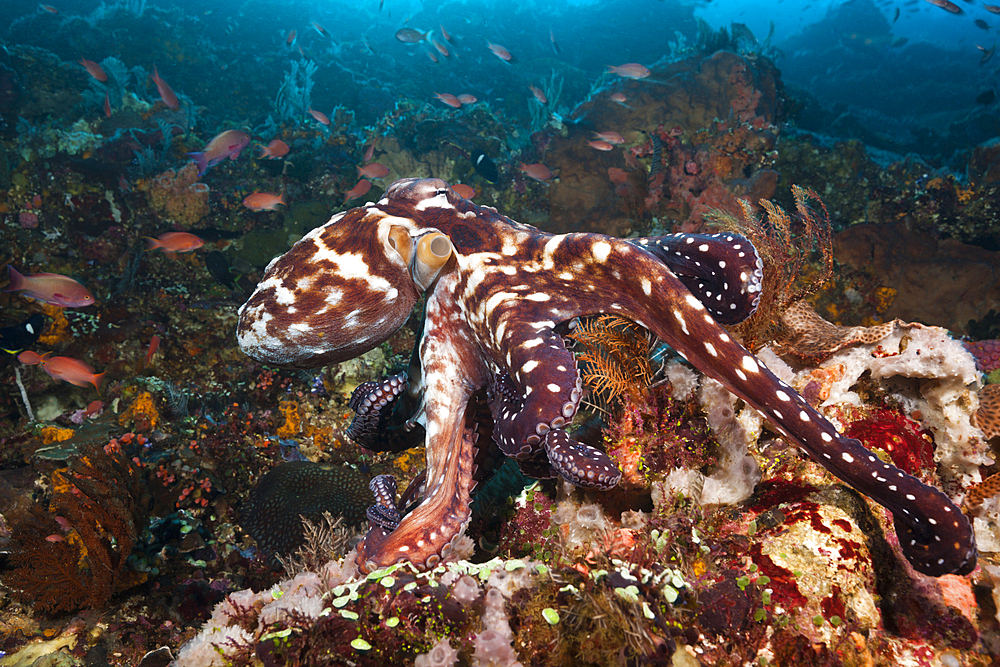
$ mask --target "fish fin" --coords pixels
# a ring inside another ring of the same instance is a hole
[[[24,284],[25,280],[24,276],[11,265],[7,265],[9,272],[9,277],[10,283],[4,291],[10,292],[24,289]]]
[[[157,248],[162,247],[162,244],[159,240],[152,237],[146,236],[147,242],[146,252],[151,251]]]
[[[199,172],[197,176],[201,177],[206,172],[210,165],[208,163],[205,152],[190,152],[186,154],[195,162],[198,167]]]
[[[99,397],[101,394],[100,385],[104,376],[106,375],[107,371],[100,374],[94,375],[92,381],[93,384],[98,393]]]

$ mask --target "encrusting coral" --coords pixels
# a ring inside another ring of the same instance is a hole
[[[151,206],[159,213],[182,228],[188,229],[193,227],[209,213],[209,185],[198,181],[198,168],[195,162],[190,162],[178,171],[170,169],[142,183],[138,186],[147,192]]]

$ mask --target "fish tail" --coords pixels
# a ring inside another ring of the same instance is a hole
[[[9,271],[9,277],[10,283],[4,291],[10,292],[25,289],[25,277],[12,266],[7,264]]]
[[[190,152],[186,154],[195,162],[198,167],[199,172],[198,175],[200,177],[206,172],[209,167],[208,160],[205,152]]]
[[[146,237],[146,251],[151,251],[161,247],[163,247],[163,245],[159,240],[152,237]]]
[[[101,394],[100,385],[104,376],[106,375],[107,371],[100,374],[94,375],[91,381],[97,391],[100,396]]]

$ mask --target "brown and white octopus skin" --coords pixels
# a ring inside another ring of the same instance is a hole
[[[971,572],[977,559],[971,524],[945,494],[882,461],[855,440],[840,436],[835,427],[728,335],[722,325],[738,321],[753,312],[760,289],[760,261],[748,240],[732,235],[680,235],[624,240],[593,233],[549,234],[458,197],[441,179],[404,179],[391,184],[382,200],[334,216],[269,264],[259,287],[240,311],[237,340],[246,354],[263,362],[294,367],[314,367],[350,359],[382,343],[406,322],[420,294],[427,291],[424,328],[418,345],[421,373],[416,390],[421,400],[412,421],[423,425],[427,461],[422,495],[416,508],[401,518],[393,513],[394,484],[374,483],[379,502],[370,514],[372,528],[359,546],[357,562],[364,572],[407,560],[424,569],[437,565],[468,525],[481,407],[473,407],[486,394],[495,442],[532,477],[560,475],[578,485],[609,489],[621,476],[613,460],[602,451],[571,440],[564,429],[576,413],[581,397],[580,377],[572,354],[565,347],[558,327],[572,318],[603,313],[621,314],[648,329],[696,367],[764,414],[779,431],[830,471],[892,512],[902,551],[918,571],[933,575]]]

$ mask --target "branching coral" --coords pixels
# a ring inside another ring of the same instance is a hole
[[[86,607],[101,607],[116,593],[140,582],[126,570],[126,561],[139,534],[147,522],[143,499],[144,485],[138,468],[120,446],[116,439],[106,446],[91,448],[51,474],[52,494],[48,509],[36,505],[26,519],[14,527],[15,546],[12,569],[3,576],[3,582],[18,599],[32,603],[38,612],[71,611]]]
[[[742,218],[737,217],[725,211],[715,211],[712,216],[723,228],[742,234],[751,240],[764,262],[763,287],[757,309],[748,319],[736,326],[735,330],[749,349],[756,351],[779,335],[784,325],[779,320],[792,304],[802,301],[818,291],[833,273],[833,251],[829,213],[815,191],[793,185],[792,190],[796,203],[797,215],[795,219],[780,207],[767,200],[759,201],[767,216],[757,213],[749,201],[741,200]],[[820,272],[807,282],[802,282],[803,268],[817,254],[820,262]]]

